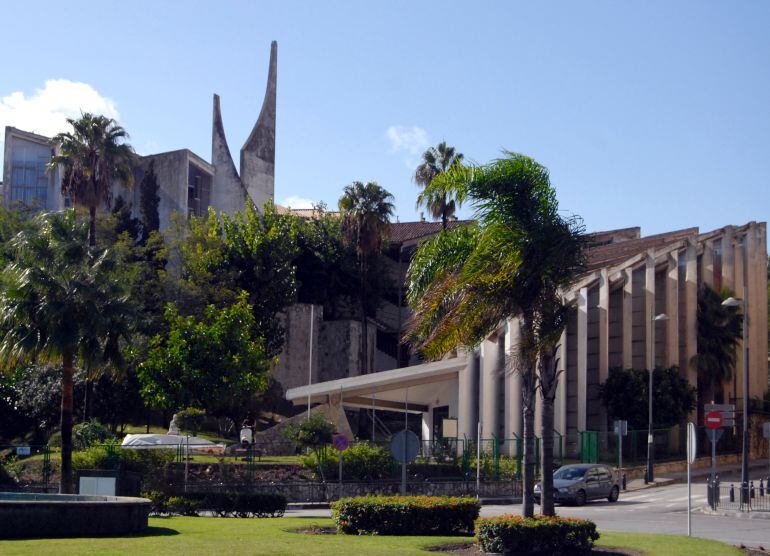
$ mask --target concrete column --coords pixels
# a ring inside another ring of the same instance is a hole
[[[477,424],[479,416],[478,407],[479,367],[479,356],[475,350],[467,353],[467,364],[458,374],[458,438],[462,440],[463,438],[475,439],[477,431]]]
[[[609,365],[609,313],[610,285],[608,277],[607,269],[603,268],[600,272],[599,285],[598,326],[599,326],[599,382],[603,383],[608,379]]]
[[[482,402],[480,410],[484,438],[491,438],[499,435],[499,405],[500,393],[499,389],[500,383],[499,378],[502,371],[500,353],[500,344],[496,335],[491,339],[484,340],[481,346],[481,366],[483,375],[482,382],[483,391],[481,398]]]
[[[752,349],[757,355],[757,365],[753,372],[754,383],[757,386],[752,389],[756,394],[761,396],[770,381],[768,377],[768,361],[765,355],[768,351],[768,320],[767,305],[765,296],[768,289],[768,281],[766,267],[768,258],[767,247],[767,231],[765,223],[757,223],[757,284],[758,302],[753,305],[756,312],[754,319],[757,326],[757,344],[753,345]]]
[[[647,370],[654,369],[655,363],[653,359],[653,328],[654,324],[652,320],[655,314],[655,265],[654,254],[651,249],[647,254],[645,266],[645,308],[644,312],[645,326],[645,367]]]
[[[505,383],[505,439],[521,438],[522,428],[521,385],[521,378],[517,366],[517,362],[520,337],[520,324],[518,319],[513,319],[508,322],[508,331],[505,338],[505,350],[508,361],[506,368]],[[515,444],[511,441],[508,446],[508,455],[515,456]]]
[[[701,270],[702,278],[702,282],[712,287],[714,286],[714,255],[712,242],[706,241],[703,245],[703,251],[701,259],[702,272]]]
[[[670,319],[666,322],[666,362],[667,366],[675,366],[679,364],[679,256],[678,251],[673,251],[668,254],[667,261],[666,290],[666,313]]]
[[[565,328],[561,335],[559,352],[558,353],[559,360],[558,365],[559,374],[555,404],[555,417],[554,422],[556,430],[564,436],[567,432],[567,333]]]
[[[697,353],[697,296],[698,292],[697,271],[697,246],[695,240],[689,240],[686,247],[685,254],[685,340],[686,344],[685,357],[682,368],[686,373],[687,380],[690,385],[697,388],[697,369],[690,364],[691,360]]]
[[[577,431],[586,431],[587,411],[587,332],[588,292],[588,288],[581,288],[577,298],[577,335],[576,333],[577,344]]]
[[[434,439],[433,434],[432,411],[427,412],[423,412],[421,415],[421,423],[422,439],[430,441]]]
[[[734,230],[733,226],[727,226],[722,237],[722,266],[721,270],[722,280],[722,288],[728,288],[734,291],[735,277],[735,267]]]
[[[624,282],[623,286],[622,309],[622,355],[623,367],[627,369],[633,368],[633,350],[632,346],[633,340],[633,305],[632,301],[633,287],[633,267],[628,267],[623,270],[623,276]]]
[[[736,238],[736,248],[734,252],[734,259],[735,271],[734,276],[736,297],[740,299],[743,295],[743,289],[746,282],[745,272],[746,268],[746,253],[745,249],[746,241],[746,236],[742,235],[740,239]],[[740,375],[743,368],[744,354],[742,338],[736,343],[736,363],[733,375],[733,379],[729,384],[725,384],[725,401],[729,403],[730,398],[740,397]]]
[[[760,244],[763,237],[763,232],[757,222],[751,222],[747,232],[746,253],[746,260],[749,264],[746,268],[749,324],[748,332],[749,352],[749,397],[761,397],[767,389],[767,376],[764,370],[767,364],[767,334],[766,330],[767,322],[767,289],[766,285],[767,259],[763,248]]]

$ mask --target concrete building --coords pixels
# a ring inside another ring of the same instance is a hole
[[[766,224],[753,222],[740,226],[729,226],[703,234],[696,227],[641,238],[639,227],[593,234],[587,270],[563,296],[572,306],[569,322],[560,342],[560,376],[556,401],[555,430],[566,438],[567,453],[574,456],[579,452],[578,431],[607,431],[607,419],[599,399],[599,385],[605,381],[612,367],[645,369],[677,365],[690,384],[697,386],[697,374],[688,362],[697,352],[697,292],[703,283],[718,290],[725,286],[741,294],[746,287],[749,311],[749,396],[761,397],[768,388],[767,293]],[[423,440],[437,437],[443,418],[457,418],[458,438],[475,438],[477,423],[481,421],[484,438],[512,439],[522,433],[520,378],[510,364],[510,354],[519,341],[519,320],[504,321],[479,347],[436,362],[408,365],[367,375],[346,377],[290,388],[285,396],[299,406],[311,400],[343,415],[343,409],[364,408],[368,411],[404,411],[421,417]],[[738,357],[735,383],[725,385],[721,397],[725,402],[741,396],[742,354]],[[669,317],[667,321],[654,322],[652,318],[663,312]],[[537,407],[536,423],[539,428],[540,411]]]
[[[266,92],[257,121],[241,152],[239,173],[230,155],[221,118],[219,96],[215,94],[212,133],[212,157],[211,163],[187,149],[138,157],[134,170],[136,186],[153,162],[160,195],[159,213],[161,230],[167,228],[175,212],[184,215],[201,215],[206,213],[209,207],[228,213],[244,210],[250,201],[259,209],[274,196],[276,105],[277,83],[277,44],[274,40],[271,46]],[[22,206],[39,210],[60,210],[70,205],[61,192],[61,171],[46,172],[46,166],[56,149],[51,138],[6,126],[5,135],[3,177],[2,181],[3,205],[7,207]],[[135,216],[139,216],[139,187],[129,191],[116,184],[113,190],[113,198],[120,196],[132,203]]]

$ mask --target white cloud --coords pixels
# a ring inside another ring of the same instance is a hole
[[[28,97],[23,91],[16,91],[0,98],[0,146],[4,139],[4,126],[11,126],[50,137],[68,129],[66,118],[78,117],[81,112],[91,112],[118,119],[119,114],[114,101],[102,95],[89,84],[62,79],[46,80],[43,89],[37,89]]]
[[[295,195],[292,195],[285,198],[278,204],[282,206],[289,207],[293,209],[312,209],[316,203],[312,200]]]
[[[420,154],[428,147],[429,143],[427,132],[423,129],[417,126],[406,127],[408,126],[395,125],[388,128],[386,134],[391,144],[391,151],[396,152],[405,151],[412,155],[416,155]]]

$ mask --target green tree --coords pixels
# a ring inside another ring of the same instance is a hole
[[[43,213],[36,218],[32,230],[21,232],[13,241],[16,258],[3,272],[0,300],[0,364],[11,371],[30,361],[62,363],[61,392],[62,477],[60,491],[66,494],[72,490],[72,468],[73,376],[76,362],[93,374],[107,364],[122,365],[121,340],[127,338],[133,313],[124,284],[118,273],[120,264],[109,250],[88,249],[85,241],[92,226],[78,220],[73,209],[59,213]]]
[[[417,200],[417,207],[425,205],[433,219],[440,219],[442,223],[442,230],[446,230],[448,221],[456,212],[456,203],[448,191],[431,191],[425,189],[436,176],[447,171],[454,166],[462,162],[463,158],[462,153],[457,153],[455,147],[449,147],[443,141],[436,147],[430,147],[423,153],[421,162],[415,170],[414,178],[415,182],[424,188]]]
[[[738,307],[724,307],[721,302],[734,294],[726,288],[720,294],[704,283],[698,293],[697,330],[698,351],[689,363],[697,369],[699,399],[709,402],[721,397],[722,386],[731,380],[736,362],[736,346],[742,335],[742,317]]]
[[[557,372],[555,342],[564,326],[566,310],[557,294],[575,279],[584,268],[584,246],[583,229],[579,220],[562,216],[546,169],[531,158],[506,151],[503,157],[483,166],[456,166],[434,178],[426,188],[426,194],[451,193],[460,204],[469,202],[475,207],[477,226],[452,229],[421,245],[408,270],[408,299],[415,312],[407,337],[428,358],[438,358],[461,345],[476,346],[509,318],[519,317],[522,329],[522,341],[511,359],[513,369],[521,375],[523,416],[523,515],[533,515],[534,459],[534,410],[539,371],[543,401],[543,467],[550,470],[553,459],[553,396]],[[553,514],[551,475],[544,473],[542,513]]]
[[[297,216],[277,214],[272,204],[266,204],[261,213],[249,205],[244,213],[218,214],[211,209],[205,218],[191,217],[179,240],[174,245],[180,257],[178,269],[182,272],[172,289],[171,297],[182,314],[201,314],[209,304],[224,308],[234,304],[242,293],[246,292],[254,317],[255,336],[261,338],[267,355],[271,357],[279,353],[283,345],[284,331],[279,313],[297,299],[294,259],[297,253],[296,237],[298,228]],[[176,262],[171,254],[172,265]]]
[[[647,370],[625,369],[611,369],[605,383],[600,386],[600,396],[610,418],[626,420],[632,430],[646,430],[648,423],[649,376]],[[653,418],[655,427],[666,428],[682,423],[695,406],[696,400],[696,392],[681,375],[677,367],[661,369],[657,367],[654,372],[653,393]]]
[[[390,219],[394,213],[393,196],[375,182],[364,183],[356,181],[346,186],[338,204],[342,219],[342,236],[345,244],[354,248],[358,257],[360,278],[359,288],[360,314],[362,330],[360,352],[361,374],[369,373],[367,310],[367,282],[369,278],[370,263],[373,256],[381,252],[383,244],[388,241],[390,229]]]
[[[84,112],[78,120],[67,118],[74,131],[57,134],[53,139],[58,148],[58,153],[51,158],[48,169],[53,170],[60,166],[63,168],[62,193],[70,197],[74,204],[86,207],[89,211],[90,224],[87,244],[92,247],[96,247],[96,211],[99,206],[110,203],[113,185],[116,181],[131,189],[133,183],[132,165],[136,157],[132,147],[126,142],[129,134],[113,119]]]
[[[228,417],[237,423],[239,414],[243,411],[252,395],[267,388],[269,369],[274,360],[266,354],[262,339],[254,335],[256,328],[253,312],[243,293],[232,306],[220,309],[212,305],[206,308],[202,317],[184,316],[170,303],[166,310],[169,331],[167,335],[158,335],[153,340],[147,360],[140,364],[138,373],[145,401],[154,407],[171,410],[187,407],[201,408],[215,416]]]
[[[158,193],[159,189],[155,172],[155,159],[150,161],[149,166],[140,183],[140,212],[143,230],[143,234],[145,238],[153,231],[158,231],[160,227],[159,212],[158,208],[159,206],[160,198]]]
[[[324,481],[324,471],[323,461],[324,447],[332,442],[335,429],[335,425],[327,421],[324,415],[319,412],[313,412],[306,418],[302,418],[288,423],[284,430],[284,436],[300,447],[314,452],[319,473]]]

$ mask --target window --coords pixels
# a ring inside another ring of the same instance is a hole
[[[52,152],[49,146],[38,144],[16,139],[12,144],[10,189],[10,201],[47,209],[47,195],[52,178],[47,174],[46,169],[47,164],[50,160]]]

